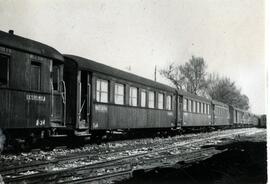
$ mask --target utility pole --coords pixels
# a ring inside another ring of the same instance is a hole
[[[155,82],[156,80],[156,72],[157,68],[155,64],[154,78]]]

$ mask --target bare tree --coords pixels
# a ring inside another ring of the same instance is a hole
[[[190,60],[183,65],[176,65],[172,63],[166,69],[160,70],[160,74],[171,81],[174,86],[178,89],[183,90],[198,95],[202,95],[209,98],[228,104],[232,105],[239,108],[247,110],[249,109],[249,98],[245,95],[241,94],[241,89],[236,86],[235,82],[231,81],[228,77],[220,77],[217,73],[208,74],[206,71],[207,66],[203,58],[199,57],[192,56]]]
[[[210,97],[215,100],[228,104],[229,104],[242,109],[247,110],[249,109],[249,100],[247,96],[242,94],[241,93],[241,89],[236,86],[235,82],[231,81],[229,78],[225,77],[221,78],[216,74],[213,74],[209,76],[208,81],[208,86],[207,91]]]
[[[179,69],[179,66],[175,66],[175,65],[176,64],[172,63],[165,69],[163,69],[159,71],[162,76],[166,78],[179,90],[183,90],[183,89],[185,85],[185,78],[182,74]]]
[[[174,86],[178,89],[185,90],[191,93],[196,94],[203,91],[207,86],[206,79],[205,81],[206,73],[206,65],[203,58],[199,57],[196,57],[192,56],[192,57],[188,62],[183,65],[180,65],[170,64],[166,69],[160,70],[160,74],[171,81]]]
[[[202,57],[198,57],[192,56],[192,57],[189,61],[182,66],[180,66],[180,72],[184,75],[186,84],[186,90],[191,93],[196,94],[203,90],[207,87],[206,78],[207,72],[206,74],[206,69],[207,67],[205,62],[203,58]]]

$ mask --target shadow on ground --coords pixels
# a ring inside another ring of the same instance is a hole
[[[135,172],[132,178],[118,183],[136,184],[140,183],[155,184],[165,184],[169,183],[174,184],[178,183],[199,184],[257,184],[266,183],[267,179],[267,171],[266,146],[266,142],[252,142],[246,141],[244,142],[238,142],[227,145],[220,147],[220,149],[226,148],[229,150],[222,153],[214,156],[206,160],[187,166],[183,168],[180,164],[176,164],[173,168],[157,168],[153,170],[147,172],[143,171]]]

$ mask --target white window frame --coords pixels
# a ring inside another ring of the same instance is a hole
[[[192,108],[192,112],[196,113],[196,103],[198,103],[194,100],[193,99]]]
[[[164,109],[164,94],[162,93],[158,93],[158,109]]]
[[[115,88],[114,99],[114,103],[120,105],[124,105],[125,93],[125,86],[124,84],[116,83],[115,84]]]
[[[132,106],[138,106],[138,88],[134,87],[130,87],[129,94],[129,105]]]
[[[155,106],[155,93],[153,91],[149,91],[148,94],[149,98],[148,99],[148,107],[150,108],[154,108]]]
[[[192,100],[188,99],[188,112],[192,112]]]
[[[96,81],[96,100],[97,102],[108,103],[109,99],[109,82],[108,80],[98,79]],[[102,89],[102,84],[106,84],[107,88],[107,90]],[[105,96],[106,95],[105,101],[102,97]]]
[[[141,90],[141,107],[146,107],[146,90]],[[144,94],[144,95],[143,96],[143,94]]]
[[[184,98],[183,101],[183,111],[187,111],[188,103],[187,99]]]
[[[168,110],[172,110],[172,96],[171,95],[167,95],[166,99],[167,97],[166,102],[166,109]]]

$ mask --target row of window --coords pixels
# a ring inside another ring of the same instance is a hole
[[[184,97],[183,106],[183,111],[190,112],[205,114],[210,114],[210,105],[202,102],[199,102],[194,100],[186,99]]]
[[[134,87],[130,87],[129,90],[129,100],[128,104],[131,106],[139,106],[138,101],[138,96],[139,94],[140,96],[140,106],[143,107],[155,108],[155,93],[154,91],[149,91],[142,89],[140,93],[140,94],[138,92],[138,88]],[[96,101],[99,102],[107,103],[109,100],[109,83],[107,80],[97,79],[96,84]],[[125,84],[115,83],[114,88],[114,103],[120,105],[124,105],[125,103]],[[160,109],[164,109],[164,95],[163,93],[156,93],[158,95],[157,102],[157,108]],[[172,109],[172,96],[167,94],[166,99],[166,107],[165,107],[168,111]],[[148,94],[148,104],[146,103],[147,101],[147,92]]]
[[[224,116],[228,115],[228,110],[223,108],[217,107],[216,105],[215,110],[215,114],[217,115]]]

